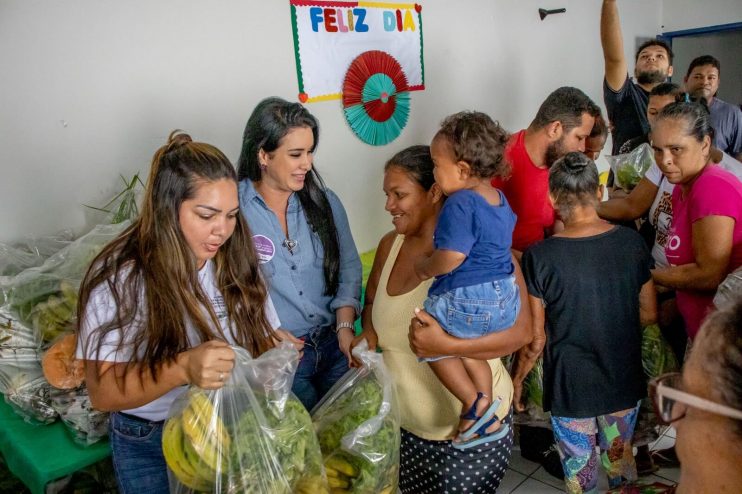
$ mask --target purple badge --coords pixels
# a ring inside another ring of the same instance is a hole
[[[259,263],[263,264],[269,262],[274,257],[275,253],[275,247],[273,242],[267,237],[263,235],[257,235],[253,236],[254,245],[258,256]]]

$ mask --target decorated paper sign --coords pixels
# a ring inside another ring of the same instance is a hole
[[[312,102],[339,99],[343,97],[343,86],[349,66],[363,53],[374,50],[385,52],[398,62],[406,78],[408,91],[424,90],[424,76],[421,5],[412,3],[349,2],[290,0],[300,102]]]

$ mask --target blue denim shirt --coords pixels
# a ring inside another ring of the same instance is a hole
[[[325,189],[332,211],[338,234],[340,256],[339,285],[337,293],[333,296],[324,295],[325,286],[323,266],[324,250],[319,238],[311,229],[297,195],[293,194],[288,198],[287,217],[289,238],[296,242],[291,253],[284,243],[286,238],[276,215],[268,207],[249,179],[243,179],[239,185],[239,198],[241,211],[249,225],[260,261],[261,269],[283,328],[299,338],[324,326],[335,325],[335,310],[341,307],[351,306],[360,314],[360,292],[362,276],[362,267],[350,229],[346,213],[338,197],[330,189]]]

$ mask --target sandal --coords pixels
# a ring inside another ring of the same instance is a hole
[[[460,418],[466,420],[471,420],[475,421],[480,419],[481,416],[476,415],[476,411],[478,402],[483,398],[488,397],[483,393],[477,391],[477,395],[473,403],[466,413],[460,415]]]
[[[452,441],[452,446],[456,449],[463,450],[488,442],[494,441],[506,436],[509,431],[509,426],[505,423],[496,431],[490,434],[485,431],[500,419],[495,412],[499,408],[501,401],[501,397],[495,400],[480,417],[476,417],[476,412],[471,413],[482,394],[478,393],[477,399],[472,407],[461,418],[468,419],[477,421],[468,429],[458,435],[459,442],[456,440]],[[477,418],[471,418],[472,414]],[[476,438],[470,439],[476,434]]]

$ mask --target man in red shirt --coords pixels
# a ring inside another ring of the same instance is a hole
[[[586,139],[590,134],[596,117],[600,115],[600,109],[588,96],[578,89],[570,87],[561,87],[550,94],[542,104],[528,128],[512,135],[506,149],[505,156],[511,166],[511,175],[507,180],[493,179],[491,184],[503,192],[517,216],[512,245],[513,253],[519,261],[523,251],[559,228],[556,214],[549,198],[548,185],[549,169],[554,162],[569,152],[576,151],[584,152]],[[551,431],[539,426],[520,426],[520,441],[521,455],[526,459],[540,463],[553,476],[563,479],[563,472]]]
[[[555,161],[569,152],[584,151],[586,139],[590,134],[596,117],[600,115],[600,109],[588,96],[578,89],[571,87],[561,87],[550,94],[542,104],[529,127],[511,136],[505,155],[512,168],[510,177],[506,180],[492,179],[492,185],[503,192],[517,216],[517,221],[513,235],[513,250],[518,260],[526,248],[542,239],[555,228],[556,214],[550,202],[548,192],[548,170]]]

